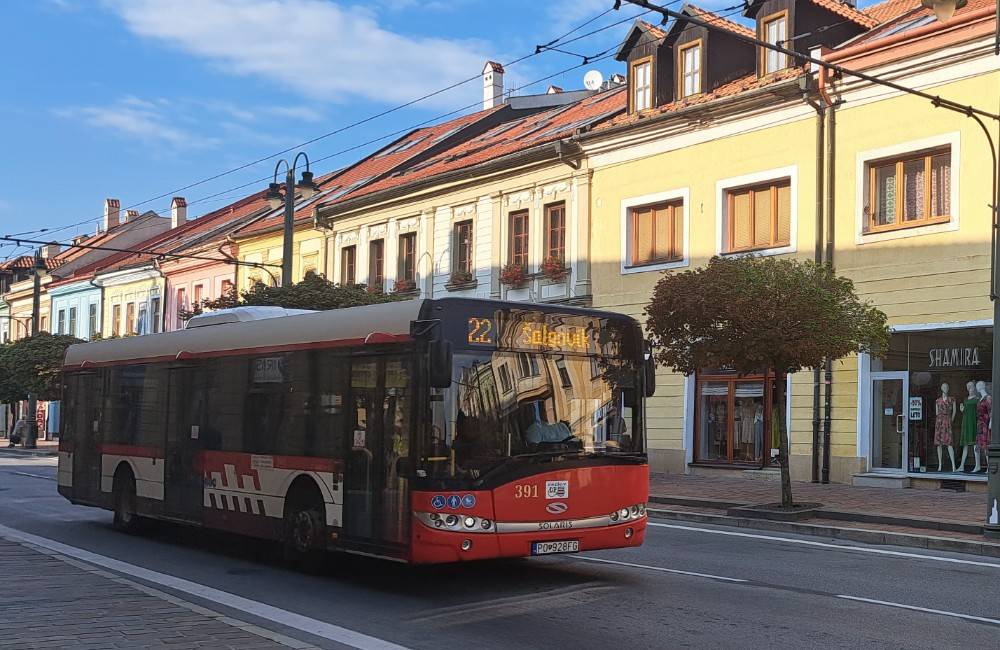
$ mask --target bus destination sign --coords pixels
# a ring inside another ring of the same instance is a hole
[[[494,346],[504,349],[538,350],[586,353],[594,349],[594,337],[597,330],[592,324],[586,327],[555,322],[539,322],[535,320],[512,319],[498,324],[496,319],[490,318],[470,317],[468,321],[467,340],[468,344]]]

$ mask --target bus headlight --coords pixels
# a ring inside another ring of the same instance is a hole
[[[467,516],[464,520],[464,524],[466,528],[472,528],[476,527],[477,522],[475,517]]]
[[[612,524],[638,520],[646,515],[645,504],[635,504],[615,511],[610,514],[609,518]]]
[[[455,515],[448,515],[445,520],[446,525],[449,527],[455,527],[458,523],[458,517]]]

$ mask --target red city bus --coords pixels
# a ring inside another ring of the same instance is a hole
[[[58,491],[72,502],[114,510],[114,526],[129,531],[142,517],[209,527],[282,542],[288,557],[300,557],[330,548],[420,564],[639,546],[645,536],[648,469],[644,448],[644,397],[652,391],[652,374],[637,321],[623,315],[570,307],[451,298],[407,301],[322,312],[251,307],[219,311],[194,317],[183,331],[74,345],[66,353]]]

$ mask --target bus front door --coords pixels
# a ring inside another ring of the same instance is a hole
[[[64,410],[67,425],[70,429],[68,438],[72,451],[72,493],[74,499],[87,503],[97,503],[102,499],[101,484],[101,476],[102,472],[100,446],[101,442],[100,411],[101,402],[98,396],[98,386],[101,376],[95,371],[75,373],[69,377],[71,401]]]
[[[185,367],[177,367],[170,370],[168,417],[164,452],[164,516],[192,523],[202,523],[204,484],[200,468],[200,428],[204,405],[199,402],[206,393],[192,383],[198,381],[198,374]]]
[[[393,547],[401,548],[408,539],[409,509],[406,478],[399,475],[400,459],[409,456],[411,393],[406,357],[401,356],[358,357],[352,362],[350,412],[348,416],[345,521],[346,534],[351,540],[373,544],[385,549]]]

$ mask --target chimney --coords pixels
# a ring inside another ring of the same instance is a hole
[[[54,243],[48,244],[41,247],[41,258],[53,258],[59,254],[61,250],[61,245]]]
[[[563,88],[554,85],[550,85],[547,90],[545,94],[555,94],[564,92]]]
[[[173,197],[171,204],[171,227],[176,228],[186,222],[187,216],[187,207],[186,200],[182,197]]]
[[[130,209],[126,211],[124,223],[128,223],[135,219],[135,218],[139,217],[139,210]]]
[[[106,198],[105,200],[103,221],[102,223],[103,231],[106,232],[119,225],[120,201],[114,198]]]
[[[504,69],[501,64],[493,61],[487,61],[483,70],[483,82],[484,86],[483,97],[483,110],[490,109],[503,104],[504,86],[503,81]]]

